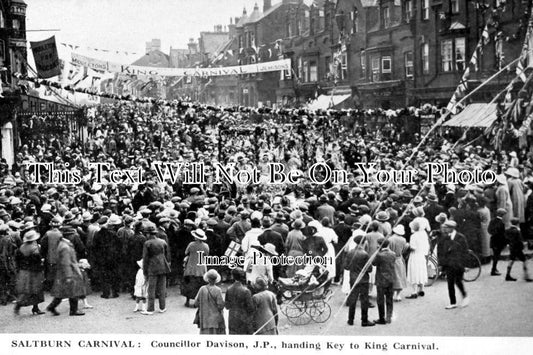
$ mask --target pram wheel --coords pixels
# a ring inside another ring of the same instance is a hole
[[[292,324],[299,325],[304,325],[309,323],[312,319],[310,315],[305,312],[308,306],[306,302],[294,301],[296,302],[290,302],[285,305],[281,307],[282,312],[288,319]]]
[[[310,304],[308,308],[308,312],[313,321],[317,322],[318,323],[323,323],[327,321],[330,317],[331,313],[331,308],[328,303],[327,303],[323,300],[317,300]]]

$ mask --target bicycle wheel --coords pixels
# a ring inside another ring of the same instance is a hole
[[[474,281],[478,279],[481,273],[481,263],[479,259],[473,251],[469,249],[465,262],[465,271],[462,279],[466,282],[470,282]]]
[[[426,286],[431,286],[439,276],[439,270],[437,261],[432,257],[430,256],[427,261],[427,270],[428,280],[426,284]]]
[[[303,325],[308,324],[311,320],[311,316],[305,312],[308,307],[307,302],[303,302],[295,301],[282,306],[281,309],[282,313],[287,317],[290,323],[297,325]]]
[[[322,300],[317,300],[310,304],[308,309],[307,311],[309,314],[312,320],[317,323],[323,323],[327,321],[330,317],[331,313],[331,309],[328,303],[327,303]]]

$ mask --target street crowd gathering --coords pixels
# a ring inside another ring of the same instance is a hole
[[[15,303],[15,314],[28,305],[35,316],[46,313],[39,307],[49,290],[52,299],[45,309],[58,317],[61,300],[69,299],[70,316],[81,316],[90,306],[91,293],[99,292],[102,298],[131,297],[135,312],[153,316],[157,299],[160,313],[167,311],[166,296],[178,286],[186,307],[198,308],[194,321],[202,334],[276,334],[281,301],[279,283],[330,281],[347,295],[348,324],[353,326],[357,304],[360,300],[362,326],[391,323],[394,309],[403,298],[414,299],[425,296],[424,287],[428,280],[427,256],[434,252],[448,280],[449,310],[468,305],[469,296],[463,284],[464,261],[470,248],[483,263],[492,263],[491,275],[517,282],[516,260],[522,262],[524,280],[530,281],[524,250],[533,237],[533,155],[525,150],[495,151],[488,146],[455,146],[442,134],[433,134],[418,150],[419,136],[390,124],[372,129],[327,116],[298,112],[281,119],[270,113],[222,112],[206,108],[127,103],[98,105],[88,116],[86,141],[80,142],[65,128],[50,136],[45,117],[25,117],[21,140],[14,166],[2,163],[0,194],[0,304]],[[298,184],[270,185],[207,184],[191,185],[158,181],[149,166],[157,162],[235,163],[238,170],[256,167],[263,170],[269,162],[279,162],[287,169],[304,170],[317,161],[348,172],[348,183],[319,185],[302,178]],[[359,185],[362,177],[353,167],[359,162],[375,162],[383,169],[408,167],[422,171],[426,162],[447,162],[456,169],[491,169],[498,174],[495,184],[460,185],[426,184],[422,172],[414,185]],[[56,169],[80,169],[82,178],[81,184],[34,183],[30,162],[54,162]],[[144,168],[144,183],[96,183],[95,171],[89,167],[89,162],[108,162],[111,169]],[[330,256],[325,265],[278,265],[269,261],[273,256]],[[233,269],[223,265],[205,265],[199,262],[199,255],[243,255],[245,263]],[[369,320],[370,296],[376,289],[377,320]],[[508,246],[511,258],[502,276],[500,255]],[[232,282],[224,295],[219,282]],[[224,317],[224,308],[229,310],[228,329]],[[254,256],[261,256],[262,263],[252,263]],[[462,298],[459,303],[455,291],[456,285]]]

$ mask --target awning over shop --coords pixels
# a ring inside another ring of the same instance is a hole
[[[497,104],[479,103],[473,103],[465,107],[465,109],[458,114],[453,116],[453,118],[443,124],[443,126],[460,127],[480,127],[485,128],[490,126],[496,120],[497,116]]]
[[[352,96],[349,94],[345,94],[343,95],[321,95],[307,107],[310,109],[315,110],[321,109],[326,110],[332,108],[342,103],[346,100]]]

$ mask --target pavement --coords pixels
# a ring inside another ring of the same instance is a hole
[[[490,265],[484,265],[479,280],[465,284],[471,300],[468,307],[449,310],[444,308],[448,301],[446,281],[439,280],[425,290],[425,296],[414,300],[406,299],[394,303],[394,315],[392,324],[364,328],[359,325],[360,309],[356,310],[356,321],[354,326],[346,325],[348,308],[343,305],[345,296],[337,285],[332,286],[333,296],[328,301],[332,311],[329,320],[324,323],[311,323],[299,326],[291,324],[284,315],[280,315],[279,333],[283,335],[327,335],[406,336],[531,336],[533,332],[533,282],[524,282],[521,263],[515,263],[512,274],[519,280],[515,282],[506,282],[503,276],[490,276]],[[157,313],[147,316],[132,312],[136,304],[126,293],[115,299],[101,299],[97,293],[88,296],[89,303],[95,307],[85,311],[87,315],[80,317],[72,317],[68,315],[68,301],[64,301],[57,309],[62,315],[53,317],[50,313],[38,316],[31,315],[31,307],[22,308],[19,316],[14,315],[12,306],[0,306],[0,333],[73,333],[108,334],[198,334],[198,328],[192,324],[196,310],[184,307],[184,298],[180,296],[178,287],[173,287],[168,290],[167,313]],[[377,307],[369,311],[370,320],[377,319]],[[52,298],[46,294],[46,302],[40,305],[43,311]],[[499,266],[500,271],[505,274],[507,262],[501,262]],[[403,290],[403,296],[410,294],[410,290]],[[223,291],[229,285],[223,284]],[[533,277],[533,264],[531,270]]]

